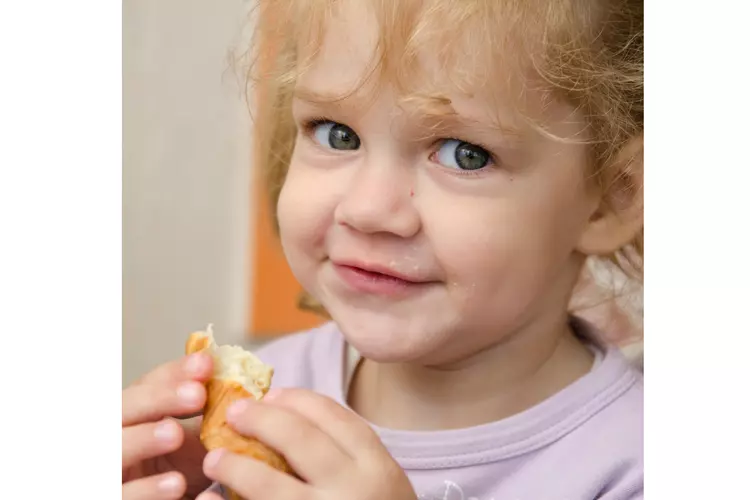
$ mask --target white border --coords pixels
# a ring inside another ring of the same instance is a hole
[[[122,442],[116,425],[121,412],[121,234],[121,6],[119,2],[83,1],[1,2],[0,8],[0,238],[0,312],[5,341],[0,368],[3,404],[0,416],[4,457],[1,498],[120,498],[121,486],[117,484],[116,461]]]
[[[749,497],[747,452],[750,447],[750,321],[750,164],[747,153],[750,112],[748,101],[748,2],[647,2],[646,19],[646,243],[645,336],[646,410],[646,499],[736,499]]]

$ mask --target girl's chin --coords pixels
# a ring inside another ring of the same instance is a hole
[[[346,340],[360,355],[375,362],[388,363],[417,361],[428,356],[434,352],[440,344],[441,335],[425,335],[430,329],[425,329],[427,325],[418,326],[411,322],[390,318],[369,318],[369,320],[354,317],[338,320],[334,317]]]

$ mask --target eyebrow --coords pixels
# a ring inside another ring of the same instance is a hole
[[[455,130],[463,130],[488,133],[499,133],[505,141],[512,143],[520,142],[523,135],[520,128],[509,123],[497,119],[490,122],[479,120],[462,115],[456,111],[449,98],[429,98],[437,104],[434,112],[407,112],[423,128],[429,130],[433,133],[437,133]],[[344,93],[325,92],[304,87],[296,87],[293,93],[293,98],[317,107],[330,106],[341,108],[348,104],[362,105],[366,99],[355,90]]]
[[[508,123],[503,123],[499,119],[488,122],[467,117],[457,113],[449,114],[423,114],[421,120],[434,131],[466,130],[478,133],[498,133],[505,141],[512,142],[517,142],[524,136],[519,128]]]
[[[351,99],[357,94],[357,90],[343,93],[323,92],[303,87],[296,87],[293,93],[293,98],[301,100],[311,104],[340,104],[343,100]]]

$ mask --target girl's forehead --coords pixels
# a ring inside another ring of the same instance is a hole
[[[498,35],[503,29],[502,22],[493,22],[491,37],[470,22],[453,28],[454,33],[446,34],[447,26],[420,25],[420,16],[405,11],[403,22],[377,14],[369,0],[339,2],[336,9],[321,17],[318,26],[308,26],[305,36],[298,38],[296,87],[298,96],[312,100],[333,101],[355,96],[364,101],[388,86],[401,96],[430,96],[432,107],[447,108],[458,101],[481,103],[507,115],[515,111],[526,117],[541,112],[547,104],[548,96],[535,81],[529,64],[520,56],[519,43],[507,43],[514,35],[509,28],[507,35]]]
[[[341,9],[327,19],[314,34],[302,38],[298,46],[299,75],[298,84],[303,87],[324,90],[334,95],[341,95],[349,93],[361,86],[376,60],[378,45],[378,29],[374,15],[366,6],[367,2],[343,2]]]

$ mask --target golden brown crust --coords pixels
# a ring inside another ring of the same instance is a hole
[[[228,500],[246,500],[238,494],[232,490],[228,488],[224,488],[224,490],[226,494]]]
[[[274,468],[287,473],[292,473],[291,468],[283,457],[256,439],[246,437],[235,432],[226,420],[226,410],[234,401],[253,397],[237,383],[218,380],[212,380],[207,383],[207,391],[208,397],[203,420],[200,437],[205,447],[209,450],[223,448],[235,453],[262,461]]]
[[[208,348],[210,343],[210,338],[203,332],[193,332],[189,337],[186,343],[186,347],[185,351],[187,355],[193,354]]]
[[[261,461],[276,469],[289,474],[295,475],[288,463],[282,456],[256,439],[243,436],[233,430],[226,420],[226,411],[233,402],[242,399],[254,397],[238,383],[224,380],[210,379],[206,384],[207,398],[203,413],[200,436],[201,441],[207,450],[222,448],[235,453]],[[186,344],[186,354],[192,354],[207,349],[210,341],[208,336],[200,331],[190,335]],[[228,498],[232,500],[245,500],[236,493],[225,487]]]

